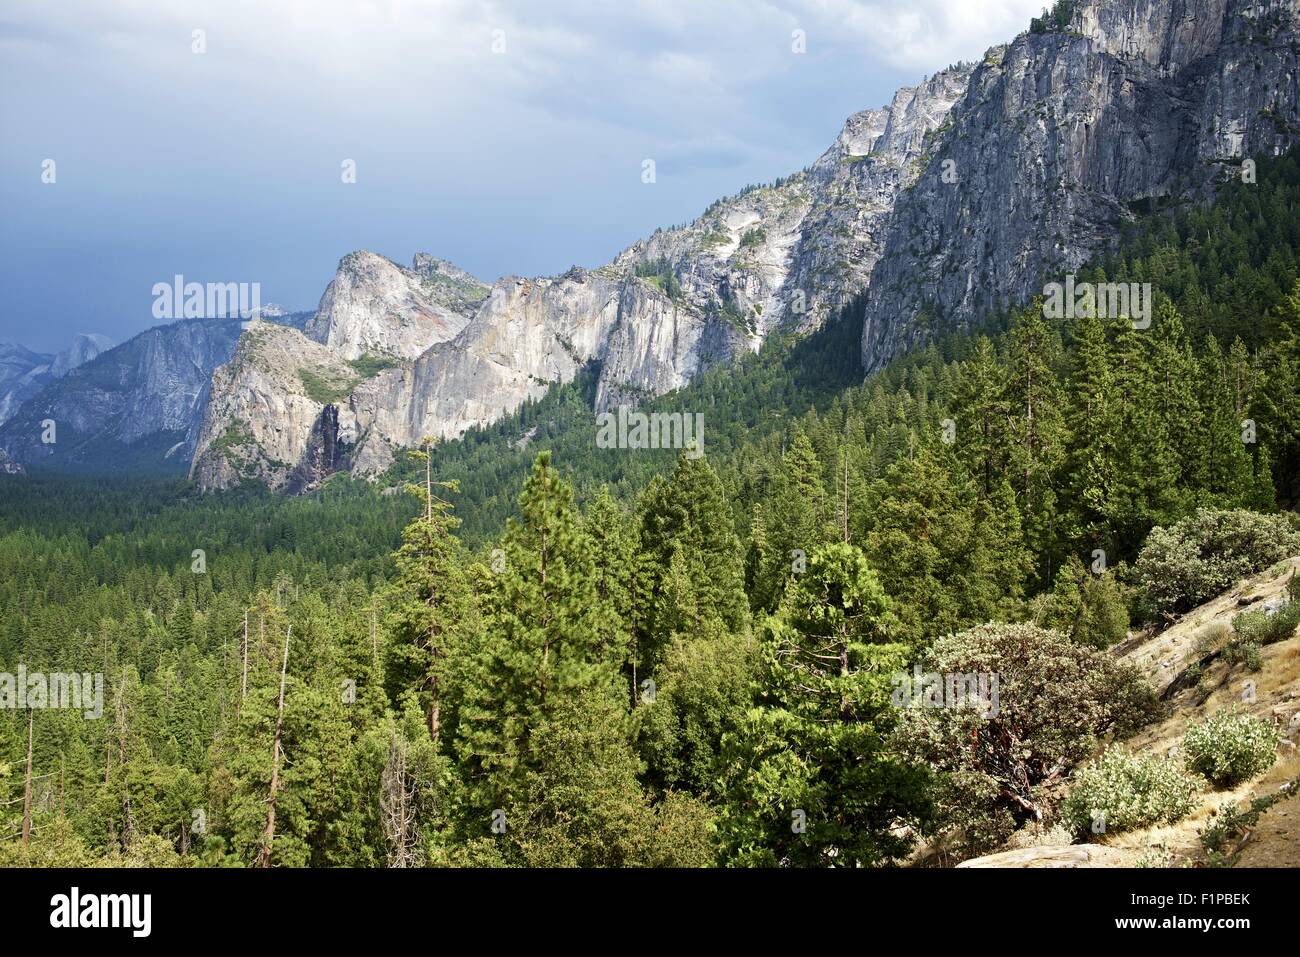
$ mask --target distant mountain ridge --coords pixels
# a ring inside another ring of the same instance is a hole
[[[804,171],[717,201],[692,222],[637,241],[602,266],[541,278],[503,277],[490,284],[423,252],[406,267],[364,249],[343,257],[315,312],[213,334],[209,349],[177,333],[174,358],[128,343],[155,358],[135,363],[137,380],[69,401],[75,390],[50,387],[0,430],[0,444],[19,465],[63,457],[32,445],[33,423],[52,408],[74,424],[78,461],[89,463],[112,443],[165,445],[168,468],[188,457],[190,474],[202,489],[224,488],[252,479],[290,492],[310,489],[336,470],[374,477],[425,436],[452,438],[496,420],[590,368],[596,377],[595,412],[681,389],[702,372],[758,349],[776,330],[813,331],[854,298],[867,297],[860,353],[867,374],[948,330],[968,328],[999,305],[1028,302],[1048,276],[1064,277],[1109,244],[1145,203],[1206,198],[1252,154],[1278,154],[1300,139],[1300,4],[1295,0],[1082,0],[1062,5],[1007,44],[897,92],[888,106],[854,113],[826,152]]]
[[[45,381],[0,424],[0,448],[5,449],[10,471],[33,467],[105,471],[183,471],[187,466],[214,369],[231,357],[243,327],[241,319],[189,319],[155,327],[73,366],[62,376]],[[304,324],[308,314],[278,315],[279,322]],[[68,355],[68,362],[88,355],[88,347]],[[47,442],[46,421],[54,421],[53,442]]]
[[[716,202],[690,225],[655,232],[596,270],[575,267],[562,275],[535,279],[507,276],[489,286],[444,261],[418,253],[409,269],[362,250],[344,257],[304,335],[266,327],[216,375],[190,473],[202,488],[223,488],[253,478],[277,488],[309,488],[341,467],[368,477],[388,468],[397,449],[418,444],[426,434],[448,439],[502,417],[593,364],[598,370],[595,408],[603,410],[682,388],[700,372],[758,348],[777,327],[813,329],[865,287],[879,251],[884,222],[895,196],[918,175],[927,142],[962,93],[973,65],[961,65],[897,93],[888,107],[853,114],[832,146],[806,171]],[[352,375],[337,362],[360,363]]]
[[[0,342],[0,424],[7,420],[25,400],[36,394],[47,383],[63,376],[73,369],[91,360],[115,344],[107,336],[91,333],[79,333],[68,348],[54,354],[39,353],[13,342]]]

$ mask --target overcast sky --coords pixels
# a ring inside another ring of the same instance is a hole
[[[1019,34],[1045,0],[521,0],[497,3],[455,0],[4,0],[0,18],[0,337],[52,352],[80,331],[103,332],[119,342],[153,324],[151,286],[181,272],[189,282],[260,282],[262,299],[294,309],[314,308],[341,255],[365,247],[407,264],[417,250],[447,258],[489,281],[505,274],[544,275],[601,263],[657,226],[687,222],[720,195],[803,168],[828,146],[850,112],[886,104],[894,90]],[[657,183],[640,181],[645,158],[657,163]],[[806,54],[791,52],[794,30],[805,31]],[[343,161],[356,162],[356,183],[342,183]],[[43,163],[53,159],[55,183],[42,183]],[[207,52],[192,52],[200,29]]]

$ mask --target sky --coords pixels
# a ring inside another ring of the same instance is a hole
[[[367,248],[406,265],[419,250],[450,260],[489,282],[502,275],[555,275],[576,264],[594,268],[655,228],[689,222],[715,199],[805,167],[830,145],[850,113],[887,104],[895,90],[1022,33],[1045,0],[515,0],[58,0],[4,0],[0,18],[0,336],[46,352],[64,348],[77,332],[98,332],[120,342],[152,326],[155,282],[259,283],[261,301],[313,310],[343,254]],[[646,159],[655,161],[654,183],[642,182]],[[349,160],[356,182],[343,182]]]

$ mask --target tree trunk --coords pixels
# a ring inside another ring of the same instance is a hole
[[[28,846],[31,827],[32,766],[33,750],[33,730],[34,710],[29,708],[29,725],[24,786],[23,817],[21,835],[21,841],[24,848]]]
[[[285,695],[285,685],[291,626],[290,625],[286,635],[280,680],[276,722],[273,746],[273,757],[272,774],[269,791],[267,820],[264,832],[260,866],[268,869],[271,864],[271,852],[275,830],[276,801],[279,782],[279,774],[282,720]]]

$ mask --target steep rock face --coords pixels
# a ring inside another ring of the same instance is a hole
[[[525,400],[541,398],[553,383],[570,382],[587,362],[601,362],[597,407],[634,400],[681,385],[704,366],[729,358],[744,347],[744,336],[724,322],[701,315],[686,304],[673,301],[651,283],[632,277],[617,278],[576,268],[555,279],[532,280],[512,277],[499,280],[471,323],[457,339],[434,347],[411,365],[385,371],[358,387],[340,416],[342,437],[356,446],[351,465],[356,474],[373,474],[391,465],[393,448],[417,445],[425,435],[447,438],[516,410]]]
[[[748,331],[751,347],[757,348],[772,330],[787,323],[803,329],[814,328],[866,286],[880,250],[885,220],[900,190],[917,178],[928,135],[940,128],[965,89],[973,66],[961,65],[937,74],[919,86],[899,89],[888,107],[853,114],[834,143],[812,166],[770,186],[751,188],[714,204],[699,219],[684,227],[660,231],[626,249],[611,266],[620,271],[647,270],[660,263],[670,268],[685,300],[704,313],[724,312]]]
[[[230,487],[246,479],[258,479],[277,489],[293,483],[301,490],[320,480],[315,467],[325,461],[331,469],[337,464],[337,419],[332,412],[322,424],[322,414],[354,389],[361,378],[353,366],[323,345],[292,328],[263,321],[248,322],[230,361],[214,370],[206,413],[197,437],[190,475],[204,488]]]
[[[120,346],[109,349],[45,385],[0,426],[0,444],[15,462],[25,465],[41,463],[57,467],[106,469],[171,466],[183,468],[193,447],[193,437],[205,403],[213,370],[231,355],[240,332],[240,321],[233,319],[183,320],[148,330]],[[55,443],[42,442],[47,419],[55,422]]]
[[[622,405],[634,406],[645,399],[686,386],[700,371],[738,356],[749,344],[746,332],[716,313],[702,313],[662,294],[656,286],[629,279],[620,284],[616,319],[596,357],[601,361],[594,408],[600,412]]]
[[[320,302],[317,313],[306,325],[306,334],[345,359],[359,359],[366,355],[412,360],[437,343],[451,339],[465,327],[470,310],[487,294],[487,286],[450,264],[425,255],[417,257],[413,268],[405,268],[373,253],[359,250],[344,257]]]
[[[1295,0],[1095,0],[1077,5],[1069,31],[1023,34],[1005,48],[994,48],[976,70],[917,183],[901,194],[891,215],[883,252],[871,280],[862,352],[867,373],[922,342],[932,329],[977,321],[995,300],[1028,301],[1050,279],[1075,270],[1114,237],[1134,201],[1201,189],[1218,177],[1239,174],[1243,156],[1286,149],[1300,131],[1300,17]],[[944,181],[946,160],[957,181]]]
[[[336,405],[326,404],[312,427],[305,454],[288,478],[286,490],[294,495],[317,488],[330,475],[339,470],[341,463],[341,450],[339,442],[339,414]]]

